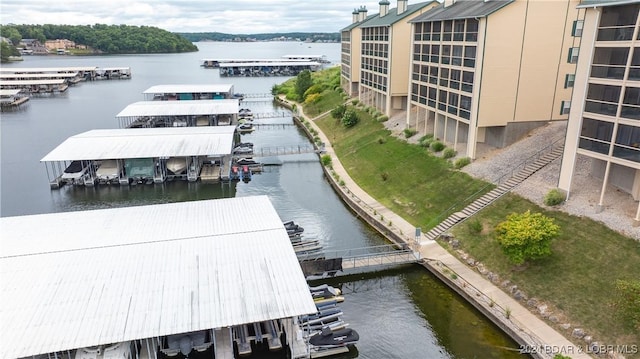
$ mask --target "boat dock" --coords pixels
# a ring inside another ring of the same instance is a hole
[[[145,100],[167,101],[178,100],[208,100],[231,99],[241,99],[242,95],[234,93],[234,86],[231,84],[167,84],[152,86],[142,92]]]
[[[0,258],[0,274],[6,281],[3,291],[3,324],[0,328],[0,342],[14,344],[3,348],[0,359],[39,357],[66,359],[95,356],[98,349],[107,357],[154,359],[173,357],[210,357],[231,359],[241,340],[233,335],[232,328],[248,327],[249,350],[258,356],[260,345],[263,351],[281,351],[282,357],[309,358],[309,348],[296,318],[316,313],[318,309],[300,267],[281,219],[266,195],[231,198],[1,218],[3,254]],[[251,278],[238,285],[238,278]],[[261,219],[247,222],[245,216]],[[78,295],[92,289],[91,295]]]
[[[22,90],[18,89],[0,89],[0,109],[5,110],[18,108],[21,105],[25,103],[29,100],[29,96],[24,94],[23,94]]]
[[[142,128],[165,127],[181,127],[212,126],[237,124],[238,120],[239,106],[239,99],[220,99],[218,100],[178,101],[140,101],[129,105],[116,115],[120,128]]]
[[[31,75],[36,74],[40,75],[42,79],[50,78],[51,79],[58,79],[65,74],[64,76],[68,76],[69,74],[73,74],[72,78],[76,78],[84,80],[114,79],[131,78],[131,67],[113,67],[101,68],[93,66],[76,66],[74,67],[40,67],[30,68],[6,67],[0,68],[0,74],[2,76],[11,74],[22,75]]]
[[[113,184],[128,185],[161,183],[167,180],[181,179],[194,182],[199,179],[203,165],[212,161],[220,163],[229,158],[236,136],[236,126],[208,126],[206,127],[183,127],[95,130],[89,131],[70,137],[40,160],[45,164],[51,188],[56,189],[66,184],[90,186],[98,184]]]
[[[307,58],[280,58],[278,59],[203,59],[201,66],[208,68],[216,68],[220,70],[220,76],[225,77],[241,76],[246,77],[279,76],[294,76],[305,70],[316,71],[322,68],[322,62],[310,60]]]
[[[69,86],[64,79],[39,79],[37,80],[0,80],[0,89],[8,90],[15,89],[24,91],[30,94],[49,94],[65,92]]]

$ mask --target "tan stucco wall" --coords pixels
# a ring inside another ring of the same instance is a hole
[[[519,0],[490,15],[486,20],[486,33],[482,79],[480,93],[478,125],[482,127],[487,126],[503,126],[512,121],[523,122],[567,119],[567,115],[561,116],[559,110],[561,101],[570,99],[571,90],[564,89],[564,74],[573,72],[571,63],[565,66],[570,42],[566,40],[571,38],[571,26],[577,12],[575,8],[577,1],[529,1]]]

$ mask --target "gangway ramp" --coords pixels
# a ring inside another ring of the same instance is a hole
[[[400,265],[416,263],[421,262],[420,253],[407,247],[401,248],[394,244],[384,245],[337,251],[310,254],[306,256],[298,256],[302,268],[306,277],[344,275],[349,274],[380,270],[381,268]]]

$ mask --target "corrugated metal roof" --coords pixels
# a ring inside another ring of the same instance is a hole
[[[577,8],[596,7],[614,6],[632,4],[634,3],[637,4],[640,2],[637,0],[582,0],[581,4],[577,6]]]
[[[0,85],[49,85],[64,84],[66,80],[62,79],[52,79],[42,78],[44,79],[30,80],[6,80],[4,79],[0,80]]]
[[[124,108],[116,117],[149,116],[170,116],[193,115],[226,114],[237,114],[239,111],[239,99],[220,99],[218,100],[182,101],[141,101],[133,103]]]
[[[30,73],[26,74],[12,73],[5,73],[0,75],[1,79],[13,79],[18,78],[23,79],[32,78],[30,79],[49,78],[53,77],[66,78],[72,78],[78,76],[78,72],[68,72],[64,73]]]
[[[354,28],[358,27],[362,24],[374,17],[379,16],[378,14],[373,14],[368,16],[362,21],[352,23],[346,27],[340,30],[341,32],[344,31],[348,31],[353,29]]]
[[[451,5],[446,7],[442,4],[431,9],[425,13],[418,16],[409,22],[411,23],[436,21],[462,19],[480,17],[485,17],[507,5],[515,1],[516,0],[492,0],[488,1],[472,0],[459,0]]]
[[[143,94],[156,94],[179,93],[231,93],[233,86],[232,84],[167,84],[165,85],[159,85],[153,86],[144,91]]]
[[[1,359],[23,357],[90,346],[301,315],[316,312],[307,284],[280,218],[266,196],[246,197],[99,210],[0,218],[0,323]]]
[[[427,2],[417,3],[408,5],[406,10],[400,14],[397,13],[397,8],[389,9],[387,15],[381,17],[377,16],[370,18],[359,26],[363,28],[383,26],[388,26],[405,19],[421,9],[433,3],[435,1],[429,1]]]
[[[22,91],[23,90],[17,89],[0,89],[0,96],[5,97],[12,96],[16,95]]]
[[[11,73],[27,73],[50,72],[56,73],[61,72],[71,72],[90,71],[94,71],[98,69],[98,67],[90,66],[81,66],[77,67],[28,67],[24,68],[12,67],[4,67],[0,68],[0,72]]]
[[[228,67],[249,66],[302,66],[306,65],[313,66],[317,66],[321,64],[317,62],[301,60],[302,61],[285,60],[287,61],[260,62],[232,62],[226,63],[220,62],[218,67]]]
[[[138,129],[110,129],[92,130],[70,137],[41,159],[42,162],[55,161],[92,160],[138,158],[180,156],[226,155],[231,153],[233,142],[233,135],[236,130],[236,126],[205,126],[201,127],[142,128]]]

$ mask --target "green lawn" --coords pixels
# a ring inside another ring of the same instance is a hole
[[[366,113],[359,111],[360,123],[349,129],[345,129],[338,121],[328,116],[316,122],[331,142],[341,162],[351,177],[367,192],[393,211],[400,214],[410,223],[427,231],[439,223],[435,219],[448,213],[460,209],[470,202],[472,195],[476,197],[491,190],[493,186],[483,181],[475,179],[463,172],[454,170],[449,162],[433,155],[426,149],[394,137],[381,123],[370,119]],[[457,204],[455,209],[449,208]]]
[[[551,311],[564,322],[572,323],[572,327],[581,327],[601,343],[618,344],[640,343],[640,334],[622,326],[611,304],[615,291],[615,279],[636,279],[640,277],[640,243],[611,230],[598,222],[586,218],[573,216],[559,211],[548,211],[516,195],[508,195],[481,211],[471,219],[456,227],[453,233],[461,243],[461,248],[483,263],[492,271],[499,274],[502,280],[507,279],[516,284],[529,296],[549,305]],[[522,268],[517,268],[510,264],[497,243],[493,228],[510,213],[521,213],[527,210],[540,212],[554,219],[561,229],[560,236],[552,242],[552,256],[539,261],[533,262]],[[478,233],[474,221],[482,224],[482,231]]]

